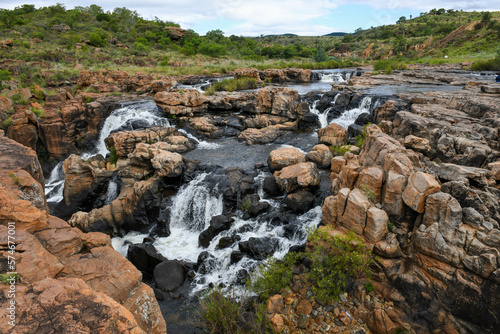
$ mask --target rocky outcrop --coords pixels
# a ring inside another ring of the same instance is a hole
[[[157,148],[173,152],[182,153],[186,152],[194,148],[194,144],[189,141],[186,136],[180,133],[176,128],[170,127],[154,127],[141,130],[136,130],[115,132],[109,135],[105,140],[106,146],[114,149],[119,157],[126,157],[135,150],[137,146],[141,143],[152,145]]]
[[[257,95],[255,110],[255,113],[260,114],[268,114],[282,116],[286,117],[292,120],[298,119],[300,118],[309,112],[308,104],[300,101],[300,97],[297,91],[291,88],[273,87],[269,86],[260,89]]]
[[[166,333],[166,325],[151,288],[141,282],[141,273],[128,261],[111,247],[109,236],[94,232],[86,234],[58,218],[49,215],[46,207],[39,164],[33,151],[6,138],[0,137],[0,148],[4,150],[0,164],[0,247],[0,257],[6,259],[8,255],[15,258],[16,266],[8,270],[2,265],[1,274],[11,271],[17,271],[21,279],[16,285],[16,327],[10,327],[5,320],[0,325],[1,333],[30,333],[42,331],[113,333]],[[7,254],[8,246],[12,242],[8,240],[10,226],[15,226],[16,248],[14,254]],[[6,317],[10,299],[4,298],[0,302],[2,316]],[[2,294],[7,295],[10,285],[2,284],[0,288]]]
[[[362,238],[379,258],[374,279],[381,294],[393,302],[397,310],[404,310],[414,329],[423,328],[430,330],[449,330],[475,333],[494,332],[494,324],[500,316],[495,310],[499,307],[498,302],[488,296],[500,292],[498,252],[500,245],[497,238],[499,222],[498,191],[491,187],[492,175],[487,169],[482,174],[471,167],[457,166],[454,170],[464,173],[451,172],[449,164],[434,164],[408,149],[376,127],[372,125],[366,128],[367,137],[359,157],[348,154],[341,158],[332,159],[332,195],[325,199],[323,206],[323,221],[338,231],[352,230]],[[371,329],[388,328],[383,316],[375,314],[364,319]],[[394,134],[401,130],[400,123],[394,123]],[[430,128],[423,126],[422,132]],[[402,320],[399,316],[391,320]]]
[[[269,69],[262,71],[260,71],[254,68],[241,68],[235,70],[235,78],[248,77],[253,78],[257,80],[258,82],[263,81],[269,81],[273,83],[284,83],[289,82],[302,83],[311,82],[311,70],[307,69],[290,68],[286,69]]]
[[[38,119],[31,111],[28,110],[24,111],[20,111],[11,116],[11,124],[8,129],[7,134],[8,137],[36,151],[36,145],[38,140],[38,136],[37,127]]]
[[[317,131],[318,132],[319,142],[321,144],[340,146],[344,145],[348,139],[348,133],[346,129],[335,123],[333,123],[328,125],[328,126]]]
[[[166,92],[159,92],[155,94],[154,99],[158,106],[168,115],[185,116],[192,116],[197,113],[204,113],[207,109],[207,98],[197,90],[193,89],[176,91]]]

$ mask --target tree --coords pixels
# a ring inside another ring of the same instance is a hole
[[[395,23],[400,24],[406,22],[406,18],[407,17],[404,16],[400,17],[398,21]]]
[[[481,22],[483,22],[486,26],[491,20],[492,16],[491,12],[483,12]]]

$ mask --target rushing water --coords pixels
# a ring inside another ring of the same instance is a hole
[[[272,174],[262,172],[254,178],[261,201],[269,202],[270,206],[269,212],[256,218],[244,219],[243,212],[237,211],[229,230],[224,231],[215,236],[206,249],[198,245],[200,233],[208,227],[213,216],[220,215],[223,211],[223,197],[217,186],[217,176],[214,172],[206,173],[199,174],[189,182],[183,185],[164,209],[169,216],[171,234],[167,237],[157,237],[153,244],[159,252],[168,259],[196,262],[201,253],[206,251],[210,254],[209,260],[204,263],[205,271],[197,273],[193,281],[193,292],[204,289],[211,284],[230,286],[239,281],[261,261],[246,256],[236,263],[231,264],[231,253],[239,249],[238,244],[251,238],[271,237],[277,244],[273,257],[282,258],[292,246],[303,244],[306,240],[306,228],[318,226],[322,218],[322,211],[320,205],[299,216],[283,211],[282,198],[269,198],[263,189],[264,178]],[[232,138],[224,138],[208,141],[202,140],[183,130],[178,129],[198,144],[195,149],[184,154],[186,158],[200,161],[205,164],[218,165],[223,168],[240,167],[246,170],[254,170],[255,163],[264,163],[272,150],[282,147],[295,147],[305,154],[318,142],[308,133],[294,133],[267,145],[247,145]],[[120,108],[113,111],[105,121],[98,140],[95,149],[85,154],[84,159],[98,153],[104,156],[108,153],[104,140],[111,132],[120,129],[131,129],[155,126],[170,126],[168,120],[162,117],[154,101],[141,101],[125,104]],[[316,107],[319,100],[313,102],[310,106],[310,112],[317,115],[322,128],[333,122],[345,128],[354,123],[357,117],[363,113],[368,113],[377,106],[378,100],[371,97],[364,97],[357,107],[344,111],[338,118],[328,121],[331,107],[320,113]],[[288,86],[298,90],[300,94],[318,90],[329,91],[332,83],[341,83],[358,74],[356,70],[350,70],[335,70],[313,71],[316,81],[309,84]],[[64,178],[61,161],[54,169],[47,181],[46,192],[48,202],[57,203],[63,199]],[[148,233],[131,232],[125,236],[112,238],[112,244],[116,250],[126,256],[129,244],[142,243]],[[119,194],[119,182],[114,174],[108,185],[105,201],[109,205]],[[235,240],[228,248],[218,248],[220,239],[231,237]],[[286,215],[287,224],[278,224],[269,217],[274,214],[280,216]],[[201,90],[212,83],[208,81],[197,86],[179,85],[178,87],[193,88]],[[337,94],[331,103],[333,107],[340,94]]]

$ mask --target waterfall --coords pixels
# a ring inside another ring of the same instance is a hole
[[[50,176],[45,185],[45,192],[46,198],[48,203],[57,203],[63,200],[64,180],[64,175],[62,166],[64,161],[60,161],[54,168],[51,172]]]
[[[316,108],[317,104],[320,100],[318,99],[313,102],[312,106],[310,106],[310,112],[318,116],[318,117],[320,124],[320,128],[324,128],[325,127],[329,124],[328,121],[328,114],[331,110],[333,108],[329,107],[322,113]],[[333,105],[335,104],[337,99],[340,94],[341,93],[339,93],[335,95],[334,100],[330,103]]]
[[[128,123],[137,122],[141,124],[141,127],[166,126],[170,126],[168,120],[158,115],[158,108],[154,101],[143,101],[114,110],[105,121],[98,140],[94,154],[88,154],[82,155],[83,160],[95,154],[100,154],[104,156],[108,153],[104,140],[108,137],[111,132],[123,126]]]
[[[364,113],[370,113],[370,108],[372,100],[371,97],[364,97],[357,108],[345,111],[341,116],[333,120],[332,123],[336,123],[347,129],[350,125],[354,123],[358,116]]]
[[[181,132],[187,135],[188,138],[194,140],[197,144],[197,148],[200,149],[210,150],[213,149],[217,149],[223,146],[220,144],[205,141],[197,138],[193,135],[189,133],[183,129],[180,129],[179,132]]]
[[[116,199],[119,193],[118,194],[118,190],[117,175],[119,174],[114,173],[108,185],[108,190],[107,188],[106,196],[105,205],[111,204],[112,201]]]
[[[209,226],[210,221],[213,216],[220,215],[223,209],[222,194],[218,193],[218,189],[213,187],[207,182],[210,174],[202,173],[187,184],[181,187],[177,195],[173,198],[173,203],[170,209],[170,227],[171,235],[167,237],[157,239],[154,245],[160,253],[169,259],[175,259],[196,262],[199,254],[204,250],[198,247],[198,238],[200,233]]]

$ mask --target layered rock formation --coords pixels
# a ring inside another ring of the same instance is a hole
[[[482,173],[482,183],[476,182],[474,173],[462,174],[454,173],[454,180],[449,180],[422,156],[409,150],[375,126],[368,126],[367,137],[359,157],[348,153],[343,157],[332,160],[343,160],[340,164],[332,161],[332,171],[336,165],[332,188],[332,196],[326,198],[323,207],[323,221],[340,231],[352,230],[366,241],[379,258],[375,278],[378,289],[399,308],[406,312],[415,330],[420,331],[438,330],[481,333],[486,331],[494,332],[496,323],[500,318],[498,300],[490,297],[500,292],[498,253],[500,248],[499,235],[500,212],[498,207],[499,193],[495,183],[495,173]],[[394,125],[394,133],[402,129]]]
[[[16,284],[15,299],[8,299],[10,284],[0,284],[0,293],[3,297],[0,301],[0,317],[7,319],[10,300],[15,300],[16,310],[15,328],[3,321],[0,326],[2,333],[67,332],[111,333],[166,333],[166,326],[152,289],[143,283],[141,273],[128,261],[111,247],[109,236],[97,232],[85,233],[62,220],[49,214],[46,206],[43,188],[44,181],[40,166],[33,151],[4,137],[0,137],[0,148],[2,152],[0,162],[0,257],[6,261],[8,255],[15,259],[15,269],[2,265],[2,275],[9,271],[16,271],[21,279]],[[14,237],[15,251],[10,254],[9,250]],[[12,228],[7,226],[15,226],[15,235],[9,232]]]

